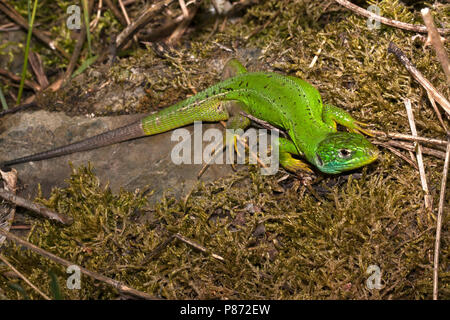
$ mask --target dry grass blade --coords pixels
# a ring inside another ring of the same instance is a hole
[[[256,28],[248,35],[243,39],[246,41],[250,40],[249,39],[263,30],[273,22],[279,14],[279,12],[276,12],[273,16],[266,21],[263,25]]]
[[[280,130],[274,126],[267,122],[263,120],[257,118],[251,115],[241,111],[240,114],[246,117],[264,127],[267,129],[277,131],[279,135],[284,136],[282,137],[287,137],[287,134],[283,131]]]
[[[411,159],[410,159],[404,155],[399,151],[393,147],[385,143],[377,141],[375,141],[374,144],[379,145],[387,149],[399,157],[407,162],[413,167],[418,170],[420,170],[419,169],[416,163]]]
[[[213,156],[206,162],[198,173],[197,175],[197,179],[199,179],[203,174],[209,166],[225,148],[226,146],[220,141],[214,146],[212,152],[214,152]],[[185,202],[187,202],[188,198],[187,196]]]
[[[59,90],[60,86],[66,83],[70,80],[72,74],[76,66],[84,44],[87,38],[87,28],[85,25],[85,21],[86,20],[82,19],[83,25],[81,29],[73,52],[68,65],[61,81],[56,81],[53,85],[53,90]],[[93,1],[89,1],[88,10],[89,11],[88,15],[90,16],[93,8]]]
[[[414,144],[401,141],[400,141],[391,140],[386,142],[387,144],[391,146],[409,151],[415,151],[415,147]],[[440,159],[445,159],[445,152],[438,150],[430,148],[424,147],[422,147],[422,151],[424,155],[425,154],[433,156]]]
[[[45,299],[47,300],[51,300],[49,297],[40,290],[27,278],[20,272],[11,264],[9,262],[4,256],[0,254],[0,260],[4,263],[16,274],[23,280],[34,290]]]
[[[177,27],[170,36],[165,42],[169,45],[173,45],[179,41],[181,37],[185,32],[192,20],[195,16],[197,12],[199,3],[198,1],[191,10],[188,10],[188,12],[187,16],[183,15],[184,19],[183,20]]]
[[[189,16],[189,12],[187,8],[186,4],[184,0],[179,0],[180,7],[182,11],[185,18],[187,18]]]
[[[422,186],[422,188],[425,193],[424,199],[425,203],[425,208],[432,210],[432,199],[428,187],[427,179],[425,171],[424,163],[423,162],[422,147],[419,143],[415,142],[417,149],[416,155],[417,159],[417,163],[419,168],[419,172]],[[415,138],[417,136],[417,132],[415,124],[414,115],[412,109],[411,102],[408,98],[404,101],[407,112],[407,114],[412,134]]]
[[[403,52],[391,41],[388,48],[388,52],[395,54],[399,60],[411,74],[428,92],[443,108],[450,115],[450,102],[432,85],[430,81],[425,78],[420,71],[418,71],[416,67],[412,64]]]
[[[116,45],[117,49],[122,48],[128,41],[130,39],[143,27],[150,22],[151,18],[156,14],[172,3],[175,0],[162,0],[151,6],[138,18],[131,24],[126,27],[116,38]]]
[[[414,136],[401,133],[391,132],[386,132],[374,130],[370,130],[370,132],[379,137],[391,138],[410,141],[424,142],[426,143],[438,145],[442,145],[446,146],[450,142],[443,140],[437,139],[418,136]]]
[[[441,38],[437,29],[434,23],[429,9],[424,7],[421,11],[424,21],[428,31],[428,36],[436,52],[436,55],[440,63],[447,78],[447,82],[450,86],[450,65],[447,53],[442,43]]]
[[[28,58],[30,64],[39,84],[43,89],[47,87],[49,84],[48,80],[45,73],[43,63],[41,58],[40,55],[32,51],[30,51]]]
[[[113,14],[119,21],[123,26],[127,26],[127,22],[124,17],[116,6],[112,1],[113,0],[104,0],[106,4],[112,12]]]
[[[438,294],[439,262],[439,258],[440,244],[443,214],[446,186],[448,171],[449,164],[450,160],[450,143],[447,147],[442,179],[441,184],[440,196],[439,203],[438,213],[436,225],[436,229],[435,248],[434,252],[433,275],[433,299],[436,300],[438,299]]]
[[[20,76],[16,75],[13,73],[4,69],[0,69],[0,75],[3,76],[7,77],[16,82],[20,82],[21,78]],[[36,92],[41,90],[41,86],[37,83],[35,81],[29,80],[25,80],[24,83],[27,87],[31,88],[32,90]]]
[[[178,234],[174,234],[173,237],[187,244],[200,251],[204,253],[209,254],[214,258],[221,261],[224,261],[224,258],[219,255],[212,253],[208,249],[192,240],[185,237],[177,233]]]

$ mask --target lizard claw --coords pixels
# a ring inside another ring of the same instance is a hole
[[[354,128],[349,128],[350,133],[351,132],[358,133],[360,134],[363,133],[368,136],[373,137],[375,136],[371,131],[367,129],[363,129],[362,127],[366,127],[370,125],[369,124],[355,120],[354,123]]]

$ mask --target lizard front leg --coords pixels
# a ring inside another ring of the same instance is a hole
[[[358,121],[353,118],[349,113],[342,109],[332,105],[327,104],[323,106],[322,116],[322,120],[332,129],[336,132],[336,124],[339,124],[349,129],[350,132],[361,133],[361,132],[372,137],[374,135],[367,130],[362,128],[361,126],[367,126],[367,124]]]

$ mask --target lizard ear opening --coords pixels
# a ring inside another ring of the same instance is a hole
[[[317,153],[316,155],[316,160],[318,165],[322,167],[323,166],[323,162],[321,158]]]

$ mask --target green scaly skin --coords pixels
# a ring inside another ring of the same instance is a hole
[[[361,123],[353,119],[346,111],[330,105],[323,105],[319,92],[310,84],[301,79],[269,72],[260,72],[248,73],[238,61],[233,59],[226,64],[233,76],[189,98],[159,112],[145,117],[137,122],[73,144],[38,154],[2,163],[2,167],[22,162],[35,161],[80,151],[91,149],[141,136],[158,134],[199,121],[215,122],[228,119],[227,127],[235,129],[248,127],[249,121],[241,120],[240,110],[286,131],[291,140],[280,138],[280,164],[290,171],[310,170],[307,165],[291,155],[301,155],[322,172],[334,174],[360,167],[372,162],[378,157],[378,150],[358,132],[365,131],[360,127]],[[337,132],[336,123],[346,126],[351,132]],[[239,105],[223,103],[227,101],[237,101]]]

